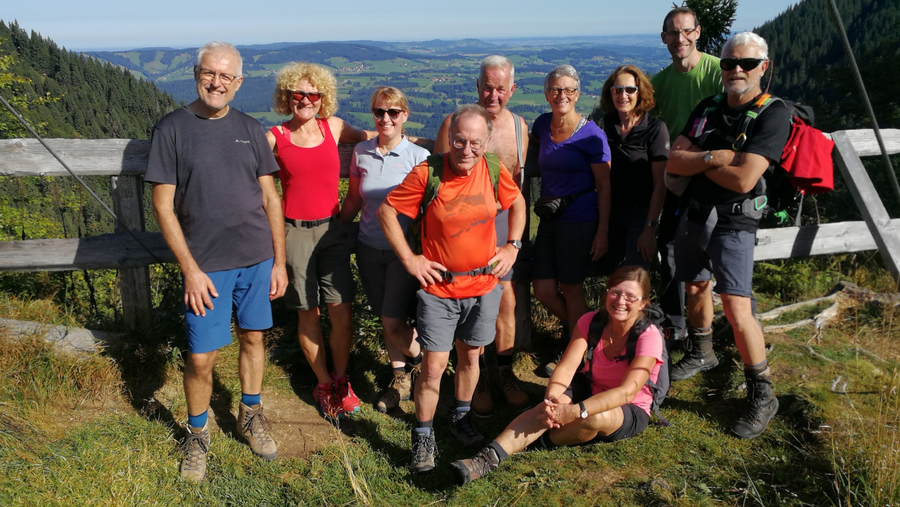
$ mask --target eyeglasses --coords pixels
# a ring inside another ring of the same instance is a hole
[[[725,71],[733,71],[739,65],[745,72],[756,68],[767,59],[757,58],[742,58],[738,59],[734,58],[724,58],[720,60],[720,68]]]
[[[293,97],[296,101],[301,102],[304,98],[308,98],[311,103],[319,101],[324,95],[323,93],[319,92],[306,92],[298,90],[289,91]]]
[[[568,88],[554,87],[552,88],[547,88],[546,92],[552,96],[557,96],[564,92],[565,92],[566,96],[572,97],[578,90],[578,88]]]
[[[222,84],[229,85],[236,79],[241,76],[239,76],[223,73],[218,73],[212,70],[207,69],[199,67],[197,67],[197,70],[200,80],[206,82],[210,82],[214,81],[216,76],[218,76]]]
[[[375,118],[380,120],[387,114],[391,120],[396,120],[403,111],[402,109],[396,108],[385,109],[379,108],[373,108],[372,112]]]
[[[484,147],[484,143],[481,141],[471,141],[461,138],[457,138],[452,141],[452,145],[456,148],[461,150],[464,149],[467,144],[473,152],[478,152]]]
[[[677,30],[670,30],[665,32],[666,36],[671,38],[675,38],[683,35],[687,38],[692,34],[696,32],[699,27],[695,26],[694,28],[688,28]]]
[[[615,300],[619,299],[621,296],[626,302],[633,303],[641,300],[644,298],[641,296],[637,296],[626,294],[614,289],[610,289],[607,294],[607,295]]]
[[[638,90],[638,86],[627,86],[613,85],[611,88],[614,94],[619,95],[625,93],[628,95],[634,95]]]

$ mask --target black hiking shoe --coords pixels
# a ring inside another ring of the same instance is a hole
[[[745,411],[735,422],[731,431],[738,437],[749,439],[756,438],[764,432],[769,422],[777,412],[779,405],[769,374],[768,368],[762,373],[752,378],[748,377],[746,381],[747,389],[747,407]]]
[[[467,447],[473,448],[477,448],[483,443],[484,437],[478,431],[473,424],[471,410],[462,414],[459,413],[455,410],[451,410],[451,416],[450,431],[453,436]]]
[[[455,461],[451,464],[457,474],[460,484],[464,485],[475,480],[480,478],[498,467],[500,460],[493,448],[489,446],[484,448],[471,459],[464,459]]]
[[[411,433],[411,458],[410,471],[418,473],[430,471],[435,467],[434,457],[436,451],[435,434],[433,429],[427,436],[413,429]]]
[[[687,351],[683,358],[676,363],[672,368],[670,374],[671,381],[678,381],[688,379],[701,372],[710,370],[718,366],[718,359],[713,351],[712,342],[712,330],[701,334],[691,332],[689,338],[684,344]]]

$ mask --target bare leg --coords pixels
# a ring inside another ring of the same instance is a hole
[[[496,326],[495,343],[498,355],[511,355],[514,349],[516,324],[515,317],[516,304],[515,293],[515,284],[511,281],[499,281],[503,289]]]
[[[199,415],[208,409],[212,391],[212,374],[218,350],[205,353],[190,353],[186,361],[183,379],[183,383],[186,399],[188,414]]]
[[[245,330],[237,327],[237,336],[240,344],[239,367],[239,374],[242,392],[248,394],[257,394],[261,392],[264,375],[266,353],[263,339],[264,331],[250,330]]]
[[[431,352],[425,349],[423,353],[422,370],[416,382],[415,391],[416,418],[421,421],[433,420],[439,398],[441,380],[449,359],[450,352]]]
[[[710,281],[704,281],[702,282],[686,282],[685,285],[688,302],[688,320],[690,326],[698,328],[705,328],[712,325],[714,314],[714,309],[712,301],[711,290],[712,285]]]
[[[472,400],[480,372],[478,363],[481,347],[473,347],[468,345],[461,341],[457,340],[456,347],[458,358],[455,375],[455,395],[456,399],[466,401]]]
[[[386,317],[382,316],[382,323],[384,331],[385,345],[388,355],[390,359],[392,368],[400,368],[406,366],[406,357],[417,357],[421,351],[419,343],[415,339],[415,330],[406,324],[403,319]]]
[[[346,374],[347,364],[348,364],[351,345],[352,331],[351,303],[341,303],[339,304],[327,304],[331,326],[331,331],[329,341],[331,347],[333,370],[336,376],[340,377]]]
[[[541,279],[532,281],[535,297],[541,304],[545,306],[550,313],[562,321],[566,321],[569,317],[566,305],[566,300],[560,292],[557,281],[550,279]]]
[[[575,326],[579,318],[589,311],[585,299],[583,283],[573,284],[568,284],[560,283],[560,289],[565,300],[567,311],[567,319],[571,326]]]
[[[319,324],[319,311],[317,307],[309,310],[298,310],[299,321],[298,324],[298,335],[300,344],[304,354],[308,362],[312,368],[320,384],[330,384],[332,381],[327,367],[326,358],[324,347],[324,341]]]
[[[732,326],[736,344],[742,360],[745,365],[756,365],[766,360],[765,342],[763,333],[758,322],[753,315],[750,298],[726,294],[722,294],[722,301],[726,317]]]

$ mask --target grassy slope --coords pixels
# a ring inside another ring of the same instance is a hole
[[[172,347],[127,342],[105,354],[85,359],[56,354],[37,341],[13,342],[3,336],[0,364],[0,505],[191,505],[425,505],[437,502],[447,505],[793,505],[868,504],[867,492],[877,481],[878,466],[865,464],[871,432],[897,422],[897,410],[877,413],[896,401],[897,378],[891,380],[899,350],[893,311],[867,306],[863,311],[849,312],[839,328],[827,331],[815,349],[835,362],[812,357],[806,350],[809,328],[767,337],[782,410],[762,438],[745,442],[726,435],[731,419],[741,408],[740,374],[734,362],[738,357],[726,330],[716,340],[724,360],[717,370],[675,385],[661,413],[673,423],[670,428],[653,427],[629,442],[515,455],[489,478],[460,489],[454,485],[448,463],[471,453],[454,447],[441,410],[436,421],[441,451],[436,472],[418,477],[406,472],[411,404],[404,404],[405,414],[382,415],[366,407],[353,423],[344,423],[345,436],[307,457],[264,463],[254,458],[245,445],[221,433],[215,433],[207,482],[192,486],[177,479],[179,422],[185,417],[180,390],[180,356]],[[270,338],[275,358],[267,367],[266,387],[301,404],[311,402],[302,386],[311,385],[311,375],[294,344],[292,327],[288,324]],[[373,323],[357,304],[359,336],[350,365],[355,387],[365,402],[372,402],[386,374]],[[548,355],[546,318],[536,316],[537,355],[519,354],[517,368],[534,400],[540,399],[541,389],[531,371],[538,366],[533,358]],[[230,406],[240,392],[235,370],[237,351],[234,345],[224,349],[217,375],[216,399]],[[480,426],[485,435],[496,435],[515,414],[503,409]],[[897,471],[899,450],[888,434],[875,444],[892,446],[880,468]],[[847,396],[830,393],[831,381],[839,375],[849,382]],[[155,392],[174,396],[163,410],[145,401]],[[861,347],[891,361],[885,364],[848,350]],[[448,376],[443,392],[451,392]]]

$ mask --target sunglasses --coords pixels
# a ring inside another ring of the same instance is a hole
[[[734,58],[724,58],[720,60],[720,69],[726,71],[733,71],[739,65],[745,72],[756,68],[767,59],[755,58],[742,58],[738,59]]]
[[[387,114],[391,120],[396,120],[404,110],[397,108],[384,109],[380,108],[373,108],[372,112],[375,118],[380,120]]]
[[[625,92],[627,95],[631,95],[635,94],[638,90],[638,86],[626,86],[614,85],[611,87],[614,94],[619,95]]]
[[[294,99],[301,103],[304,98],[308,98],[311,103],[319,101],[324,95],[323,93],[319,92],[306,92],[298,90],[293,90],[290,92]]]

